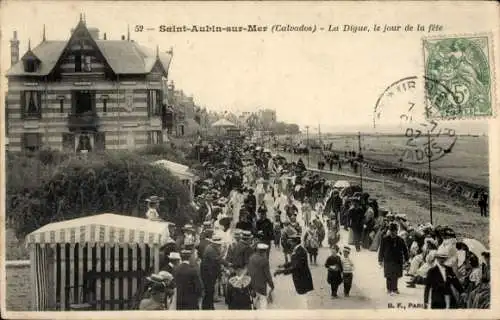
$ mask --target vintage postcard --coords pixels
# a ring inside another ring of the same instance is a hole
[[[497,319],[500,315],[498,274],[500,237],[493,227],[499,223],[500,126],[498,116],[499,105],[500,17],[497,2],[461,2],[211,1],[9,1],[1,1],[0,115],[0,179],[0,302],[2,318],[11,319],[289,319],[373,319]]]

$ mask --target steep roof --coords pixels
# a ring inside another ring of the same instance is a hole
[[[28,73],[24,71],[24,67],[21,60],[9,69],[6,75],[8,76],[23,75],[28,75],[41,76],[48,75],[55,65],[65,46],[66,41],[46,41],[39,44],[36,48],[32,49],[32,51],[40,61],[39,67],[37,68],[36,72],[32,72]]]
[[[126,40],[94,40],[101,51],[109,65],[116,74],[145,74],[150,73],[157,60],[156,52],[135,42]],[[7,77],[12,76],[32,75],[37,76],[43,76],[47,75],[53,70],[68,41],[44,41],[31,51],[39,58],[41,62],[36,72],[25,72],[22,62],[20,61],[10,68],[7,73]],[[172,57],[172,54],[159,52],[159,60],[166,73],[168,71]]]

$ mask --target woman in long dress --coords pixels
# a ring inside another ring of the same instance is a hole
[[[261,177],[257,179],[257,183],[256,187],[255,192],[257,203],[261,204],[263,200],[266,192],[265,190],[264,183],[264,179]]]

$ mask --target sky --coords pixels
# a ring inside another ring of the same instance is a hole
[[[314,25],[328,29],[329,25],[366,25],[373,29],[373,24],[388,25],[443,24],[443,34],[465,34],[473,32],[496,32],[494,26],[497,11],[492,3],[452,3],[434,3],[433,7],[424,2],[401,3],[341,3],[219,2],[215,3],[137,2],[45,1],[2,1],[1,20],[2,27],[1,50],[1,69],[4,74],[10,66],[9,40],[14,30],[18,32],[21,55],[26,51],[29,38],[33,48],[41,41],[44,23],[48,40],[67,40],[70,35],[70,29],[78,23],[80,13],[84,13],[89,27],[96,27],[110,39],[117,40],[126,33],[129,24],[132,39],[144,45],[165,51],[173,47],[174,55],[169,72],[169,78],[189,95],[193,95],[197,104],[212,110],[240,112],[266,108],[276,109],[278,120],[316,128],[320,125],[323,132],[338,131],[381,131],[385,122],[388,131],[401,130],[404,126],[388,119],[382,119],[377,129],[373,128],[374,108],[378,98],[387,86],[401,78],[423,74],[422,36],[427,34],[419,32],[395,32],[387,33],[365,32],[309,32],[173,33],[162,33],[158,31],[160,25],[194,25],[245,26],[255,24],[270,27],[274,25]],[[442,122],[464,133],[481,134],[488,131],[488,120]],[[155,31],[133,32],[137,24]],[[2,76],[2,91],[6,91],[5,80]],[[423,113],[423,102],[418,106]]]

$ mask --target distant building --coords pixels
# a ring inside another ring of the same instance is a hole
[[[99,29],[89,28],[82,17],[71,33],[69,40],[60,41],[46,40],[44,31],[42,43],[32,49],[30,44],[26,53],[20,59],[19,42],[15,31],[11,44],[11,69],[7,72],[8,84],[6,107],[9,150],[15,151],[28,150],[37,150],[43,147],[69,151],[116,149],[127,149],[161,143],[167,139],[166,120],[167,108],[164,97],[165,93],[164,83],[168,77],[168,72],[173,52],[164,53],[144,47],[130,39],[130,35],[122,36],[120,40],[107,40],[105,32],[102,40],[99,36]]]
[[[275,125],[276,121],[276,111],[271,109],[265,109],[263,110],[259,110],[258,115],[261,124],[263,128],[263,129],[270,130],[268,129]]]

